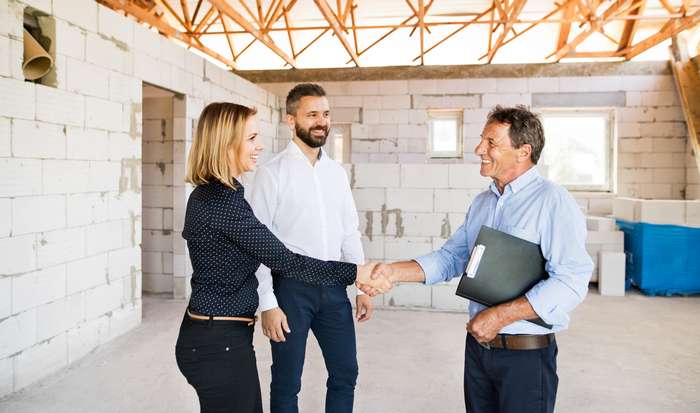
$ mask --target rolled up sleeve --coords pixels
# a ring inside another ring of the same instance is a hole
[[[467,262],[469,254],[469,248],[465,221],[440,249],[431,253],[414,259],[420,266],[426,275],[425,284],[430,285],[449,280],[462,274]]]
[[[546,263],[545,269],[549,273],[549,278],[540,282],[528,291],[525,295],[535,312],[546,322],[556,327],[566,327],[569,322],[569,314],[586,296],[593,268],[593,263],[585,248],[587,232],[584,217],[574,200],[567,194],[560,194],[551,208],[547,225],[541,239],[541,247]]]

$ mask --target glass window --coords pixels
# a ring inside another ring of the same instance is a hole
[[[350,124],[334,124],[331,128],[324,148],[331,158],[342,163],[350,163],[351,145],[350,133],[351,129]]]
[[[433,158],[461,158],[463,145],[462,140],[462,134],[463,110],[428,110],[429,147],[428,148],[429,156]]]
[[[561,110],[551,109],[542,111],[542,116],[545,135],[545,146],[539,163],[545,165],[548,177],[552,180],[572,190],[593,191],[614,191],[614,185],[614,109],[591,109]]]

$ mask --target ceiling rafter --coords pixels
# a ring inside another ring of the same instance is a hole
[[[700,22],[700,10],[697,10],[691,15],[678,19],[671,20],[657,33],[641,41],[632,47],[625,49],[624,54],[626,59],[628,60],[663,41],[668,39],[684,30],[696,25]]]
[[[208,0],[212,5],[218,9],[220,13],[224,14],[237,24],[256,38],[256,39],[264,44],[273,51],[287,63],[295,69],[297,65],[295,60],[289,56],[281,49],[274,42],[267,34],[264,34],[250,24],[245,18],[229,5],[226,0]]]
[[[526,3],[526,0],[514,0],[510,7],[506,7],[505,13],[507,17],[503,29],[496,40],[493,46],[488,50],[487,57],[488,63],[491,63],[497,52],[503,45],[505,38],[510,30],[511,30],[519,15]]]
[[[99,2],[115,10],[120,10],[133,16],[158,30],[162,34],[168,37],[176,39],[202,52],[234,69],[236,68],[235,62],[227,58],[207,47],[199,43],[188,34],[180,32],[168,24],[165,20],[146,10],[137,6],[130,2],[123,3],[121,0],[99,0]]]
[[[558,61],[570,52],[575,51],[576,47],[589,37],[593,33],[598,31],[603,28],[605,24],[609,22],[611,17],[626,6],[631,0],[617,0],[605,10],[599,19],[598,18],[594,19],[589,22],[589,28],[578,35],[571,41],[561,47],[551,55],[554,61]]]
[[[331,8],[325,0],[314,0],[316,5],[326,20],[331,26],[336,36],[352,59],[356,66],[360,67],[359,57],[347,39],[341,23],[337,15],[334,14]]]
[[[420,52],[412,61],[425,65],[426,55],[466,28],[475,25],[488,25],[483,40],[486,46],[486,53],[480,57],[490,63],[503,47],[525,35],[539,25],[558,25],[558,32],[554,52],[545,58],[550,61],[558,61],[563,58],[600,58],[615,57],[628,60],[685,30],[698,24],[698,3],[691,0],[660,0],[651,6],[647,0],[555,0],[551,9],[525,15],[523,11],[530,0],[491,0],[490,7],[483,11],[468,9],[433,13],[430,8],[442,0],[391,0],[406,3],[406,17],[400,22],[366,22],[357,18],[364,15],[354,0],[315,0],[310,4],[321,12],[322,20],[305,19],[303,23],[295,19],[296,12],[292,13],[296,0],[96,0],[100,3],[134,17],[139,21],[156,28],[164,35],[178,40],[232,67],[241,55],[256,42],[260,42],[280,57],[286,66],[297,67],[296,58],[329,32],[336,37],[349,57],[348,62],[359,66],[362,55],[380,44],[398,30],[403,29],[411,38],[415,32],[419,35],[415,41]],[[596,50],[577,52],[577,48],[594,33],[599,33],[613,43],[612,50]],[[203,36],[218,36],[229,47],[227,52],[220,45],[214,50],[201,42]],[[314,38],[302,47],[295,38],[294,32],[315,31]],[[645,28],[656,27],[657,32],[635,43],[635,35],[643,23]],[[271,37],[272,32],[284,32],[289,43],[283,50]],[[373,40],[359,37],[362,31],[387,29]],[[446,35],[435,36],[432,29],[443,26],[452,28]],[[578,26],[574,38],[570,39],[574,24]],[[239,34],[251,35],[248,39],[238,39]],[[618,22],[614,30],[607,25],[614,21]],[[371,40],[364,48],[359,40]],[[308,6],[304,4],[307,15]]]

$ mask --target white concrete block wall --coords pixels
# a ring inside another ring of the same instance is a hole
[[[360,219],[360,230],[366,257],[370,260],[391,261],[410,259],[430,252],[440,247],[444,242],[462,223],[471,200],[488,186],[489,181],[479,177],[477,165],[407,164],[383,164],[359,163],[351,165],[346,165]],[[467,301],[454,296],[455,280],[450,283],[428,287],[416,284],[403,284],[390,293],[376,298],[375,303],[386,306],[409,307],[424,307],[454,310],[464,310]],[[477,173],[476,177],[470,176],[469,172]]]
[[[271,150],[280,120],[278,98],[249,82],[210,64],[205,67],[205,60],[92,0],[50,1],[0,0],[0,249],[5,259],[0,260],[0,397],[24,387],[84,356],[98,346],[138,325],[141,319],[141,248],[142,238],[142,202],[170,210],[163,214],[161,231],[171,230],[169,254],[163,268],[179,279],[174,296],[185,297],[188,293],[191,265],[180,233],[189,189],[182,180],[194,123],[205,104],[214,100],[225,100],[258,107],[265,145]],[[142,184],[142,133],[151,133],[153,125],[146,121],[142,126],[142,86],[145,81],[185,96],[179,106],[175,104],[169,140],[173,142],[167,173],[171,191],[145,191]],[[22,74],[22,16],[26,5],[39,9],[55,21],[56,78],[53,87],[24,81]]]
[[[351,122],[352,163],[477,163],[478,159],[472,154],[489,109],[497,104],[506,105],[524,104],[532,106],[534,110],[556,107],[594,106],[615,107],[617,128],[617,195],[646,198],[667,199],[700,198],[697,168],[691,166],[692,151],[687,147],[687,132],[672,77],[665,74],[626,75],[532,78],[423,79],[417,80],[321,82],[329,95],[333,117],[336,121]],[[458,159],[431,159],[427,157],[427,109],[464,109],[464,155]],[[612,208],[608,202],[593,202],[590,206],[588,200],[582,204],[592,213],[604,215]],[[261,86],[284,97],[294,83],[262,83]],[[347,117],[348,109],[361,109],[362,119],[358,122]],[[279,146],[284,147],[289,138],[286,129],[279,139]],[[581,198],[588,199],[596,195],[582,194]],[[342,119],[336,119],[336,112]]]

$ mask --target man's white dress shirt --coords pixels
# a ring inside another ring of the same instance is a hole
[[[291,140],[286,149],[257,169],[251,191],[247,191],[249,202],[257,218],[271,230],[291,251],[319,259],[349,262],[359,264],[364,263],[364,256],[358,228],[359,221],[354,201],[345,170],[339,163],[330,158],[322,148],[318,159],[313,166],[295,142]],[[273,290],[271,271],[262,264],[256,273],[258,279],[259,309],[265,311],[278,306]]]

